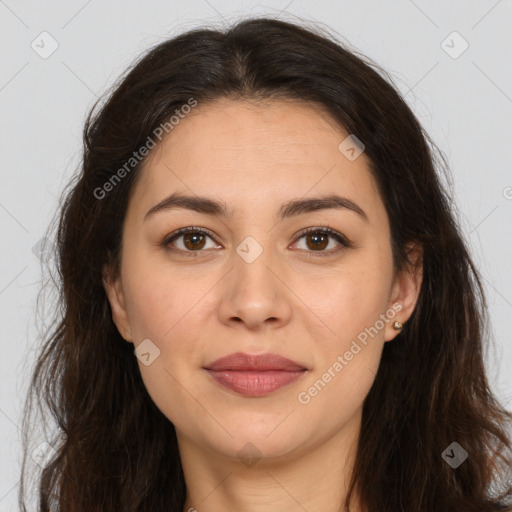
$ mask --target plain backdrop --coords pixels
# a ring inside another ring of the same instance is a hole
[[[0,512],[17,510],[16,500],[21,452],[21,409],[35,352],[35,306],[41,282],[41,263],[37,248],[56,209],[61,192],[80,162],[81,132],[87,110],[131,62],[150,46],[178,33],[203,24],[227,24],[246,15],[267,14],[294,21],[297,17],[324,24],[389,72],[410,106],[447,158],[453,175],[454,206],[478,267],[484,279],[490,311],[491,349],[487,356],[488,377],[496,395],[508,409],[512,409],[512,338],[509,325],[512,314],[511,230],[512,218],[512,1],[442,1],[398,0],[390,1],[280,0],[261,4],[254,1],[222,0],[152,1],[34,1],[0,0],[0,134],[1,148],[0,225],[2,253],[0,273],[1,354],[0,365]]]

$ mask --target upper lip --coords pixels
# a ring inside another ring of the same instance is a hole
[[[235,371],[297,371],[308,369],[298,363],[279,355],[275,354],[267,353],[259,355],[252,355],[239,352],[218,359],[204,367],[206,370],[223,371],[231,370]]]

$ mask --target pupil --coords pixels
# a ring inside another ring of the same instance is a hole
[[[198,233],[194,233],[196,234],[190,234],[186,235],[186,242],[187,242],[194,248],[200,247],[201,240],[200,240],[203,235]]]
[[[313,240],[314,240],[313,245],[317,248],[322,247],[320,248],[324,248],[325,244],[325,241],[326,236],[322,234],[316,234],[314,235],[310,235]],[[322,241],[323,240],[319,240],[323,238],[324,240]]]

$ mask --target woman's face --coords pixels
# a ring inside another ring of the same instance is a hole
[[[368,166],[367,157],[328,116],[308,106],[290,102],[271,101],[255,106],[241,101],[224,101],[197,107],[177,125],[150,156],[135,187],[125,219],[120,280],[105,281],[115,323],[125,339],[135,344],[141,376],[154,402],[175,427],[180,445],[226,457],[242,456],[292,458],[329,440],[358,430],[363,402],[375,379],[384,343],[395,337],[394,320],[405,322],[413,311],[420,282],[411,274],[393,274],[389,220]],[[294,361],[300,369],[294,372],[271,364],[255,372],[227,363],[217,373],[207,369],[218,359],[236,353],[252,355],[276,354]],[[191,198],[180,207],[164,206],[147,213],[174,193]],[[225,215],[215,208],[192,208],[192,203],[205,198],[227,209]],[[344,197],[322,209],[312,198],[327,198]],[[193,227],[191,232],[170,237],[177,229]],[[336,239],[336,233],[350,242],[349,248]],[[310,234],[300,234],[306,228],[314,228]],[[321,232],[328,227],[335,235]],[[293,207],[295,201],[307,203]]]

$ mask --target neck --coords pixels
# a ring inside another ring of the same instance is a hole
[[[361,419],[361,410],[352,420],[319,446],[298,447],[294,452],[278,458],[251,456],[251,448],[246,448],[250,456],[242,460],[227,457],[215,451],[206,450],[177,431],[177,436],[187,490],[187,497],[183,512],[233,512],[242,510],[246,512],[275,512],[285,510],[292,512],[339,512],[343,509],[354,464]],[[351,512],[362,512],[354,491],[351,502]],[[245,440],[240,442],[240,446],[246,444]]]

